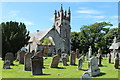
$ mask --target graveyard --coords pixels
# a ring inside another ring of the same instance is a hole
[[[44,67],[46,68],[43,68],[43,75],[32,75],[31,71],[24,71],[24,65],[22,64],[20,64],[16,61],[14,61],[14,64],[16,65],[12,66],[11,65],[11,69],[2,69],[2,78],[80,78],[84,72],[87,72],[88,68],[88,61],[83,62],[82,70],[79,70],[77,69],[78,59],[76,61],[76,66],[71,66],[69,62],[68,63],[69,66],[62,66],[62,62],[61,64],[60,62],[58,68],[50,68],[50,64],[52,59],[52,57],[48,57],[48,59],[44,59]],[[99,79],[106,78],[118,78],[118,72],[120,69],[114,69],[113,62],[112,63],[108,63],[108,60],[105,56],[102,61],[103,66],[101,67],[99,67],[101,71],[100,71],[101,73],[97,76],[93,77],[96,78],[101,78]],[[0,61],[0,68],[2,68],[3,61]]]
[[[83,80],[102,80],[106,79],[113,80],[117,80],[120,74],[119,75],[120,67],[120,36],[118,32],[118,29],[120,30],[120,28],[109,28],[110,27],[114,25],[109,22],[97,22],[93,24],[80,26],[80,32],[73,31],[72,33],[71,18],[72,9],[70,7],[66,10],[65,11],[61,3],[61,5],[60,10],[54,10],[53,16],[53,25],[49,28],[45,30],[41,31],[37,30],[38,31],[34,33],[30,33],[27,29],[25,24],[20,22],[13,22],[13,21],[1,23],[2,27],[2,42],[3,40],[2,47],[2,56],[0,56],[0,68],[2,73],[1,75],[3,79],[12,79],[10,78],[17,79],[43,79],[47,80],[51,79],[60,80],[66,79]],[[119,25],[117,26],[120,26],[120,22]]]

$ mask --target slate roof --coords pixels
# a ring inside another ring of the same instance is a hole
[[[40,41],[52,28],[50,28],[48,29],[34,33],[32,33],[30,34],[30,38],[29,42],[33,42],[34,38],[36,41]]]
[[[120,42],[116,42],[118,43],[112,43],[112,44],[109,49],[120,49]]]

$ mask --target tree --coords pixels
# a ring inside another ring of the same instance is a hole
[[[52,44],[52,43],[51,39],[50,39],[46,37],[42,40],[40,40],[40,44],[43,45],[47,45]]]
[[[71,32],[71,50],[75,51],[78,47],[79,50],[80,47],[79,46],[80,42],[79,37],[79,33],[77,32]]]
[[[79,33],[81,33],[81,37],[80,42],[81,40],[81,45],[85,45],[84,46],[82,49],[86,47],[88,49],[89,46],[93,47],[92,48],[93,53],[96,53],[98,49],[98,48],[102,48],[102,50],[104,46],[106,43],[102,40],[104,39],[103,36],[108,33],[109,29],[110,28],[106,28],[106,26],[112,26],[112,24],[111,24],[108,22],[109,23],[105,22],[99,22],[101,23],[97,23],[90,25],[84,26],[80,28],[81,32]],[[87,51],[86,49],[84,52]]]
[[[28,44],[28,40],[30,39],[29,34],[29,33],[26,28],[25,24],[23,23],[14,22],[10,21],[11,22],[5,22],[7,23],[3,22],[0,24],[2,28],[2,57],[4,60],[5,54],[8,52],[12,52],[15,56],[15,53],[19,50],[24,46]]]
[[[114,37],[118,38],[117,39],[117,42],[120,42],[120,38],[119,40],[120,37],[118,29],[119,31],[120,29],[120,27],[116,28],[114,28],[110,29],[108,33],[103,37],[106,41],[108,44],[109,47],[113,42]]]

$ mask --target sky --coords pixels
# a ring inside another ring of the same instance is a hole
[[[71,23],[70,21],[71,27],[71,31],[76,31],[76,32],[80,31],[80,27],[82,27],[84,25],[89,25],[93,24],[97,22],[102,22],[104,21],[109,22],[114,25],[113,26],[109,28],[114,28],[118,26],[118,2],[3,2],[1,3],[0,4],[1,5],[0,7],[2,10],[1,18],[1,22],[14,21],[25,23],[26,26],[28,31],[30,31],[30,33],[36,32],[38,30],[44,30],[49,28],[52,27],[53,23],[54,11],[55,10],[59,11],[62,3],[62,5],[64,10],[68,10],[69,6],[71,10]]]

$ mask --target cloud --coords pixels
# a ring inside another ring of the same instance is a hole
[[[99,19],[103,19],[107,16],[95,16],[93,17]]]
[[[8,18],[14,18],[21,12],[19,11],[15,11],[17,10],[8,12]]]
[[[28,20],[23,17],[20,17],[20,11],[16,10],[13,10],[8,12],[6,17],[3,18],[8,21],[8,20],[11,21],[16,21],[21,22],[26,24],[24,25],[30,26],[35,24],[33,22]]]
[[[102,13],[102,11],[94,10],[90,9],[92,10],[82,9],[80,10],[78,10],[77,13],[81,13],[88,14],[98,14]]]
[[[24,21],[24,22],[27,26],[32,25],[34,25],[34,23],[29,21]]]

